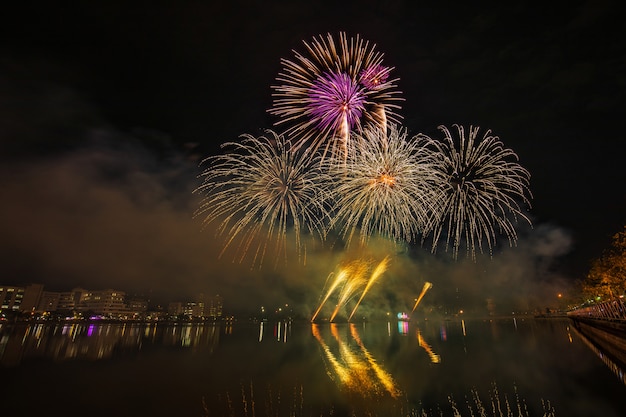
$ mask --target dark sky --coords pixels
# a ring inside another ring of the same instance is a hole
[[[258,134],[276,121],[266,113],[271,104],[271,86],[280,69],[280,58],[289,58],[314,36],[342,31],[375,42],[387,65],[392,66],[405,102],[400,113],[410,134],[436,134],[438,125],[464,124],[489,129],[520,156],[520,163],[531,172],[533,231],[523,231],[519,247],[488,261],[484,271],[498,272],[504,290],[531,279],[535,288],[579,279],[626,222],[626,192],[623,156],[626,73],[626,31],[618,1],[571,1],[566,8],[534,7],[520,0],[483,8],[470,2],[439,2],[433,7],[414,1],[362,1],[354,2],[241,1],[149,2],[90,1],[68,7],[26,2],[3,11],[0,23],[0,186],[1,194],[0,283],[42,282],[59,291],[78,284],[93,289],[111,286],[138,292],[150,290],[183,298],[200,290],[248,300],[261,287],[270,303],[314,304],[324,280],[342,254],[320,254],[327,262],[311,262],[296,275],[286,271],[253,271],[216,258],[216,242],[210,233],[203,233],[192,215],[198,201],[191,191],[198,185],[199,159],[219,151],[220,143],[236,140],[243,133]],[[461,273],[438,270],[449,263],[424,256],[425,261],[402,260],[416,270],[430,265],[443,286],[458,286],[457,280],[474,281]],[[398,288],[420,289],[424,279],[402,278],[402,272],[393,272]],[[468,272],[477,268],[458,261],[455,269]],[[495,281],[481,276],[481,292]],[[514,274],[504,267],[515,264],[520,268]]]

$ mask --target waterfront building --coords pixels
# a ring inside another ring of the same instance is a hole
[[[165,318],[166,314],[161,310],[148,312],[148,301],[140,297],[127,297],[125,292],[113,289],[97,290],[88,290],[80,287],[74,288],[70,291],[44,291],[44,284],[30,284],[26,286],[14,286],[0,285],[0,312],[5,313],[9,312],[23,314],[43,314],[56,313],[57,316],[70,317],[87,314],[110,318],[127,319],[148,318]],[[218,295],[206,301],[204,294],[199,293],[193,302],[172,302],[168,304],[167,316],[176,318],[182,315],[192,318],[209,318],[217,319],[222,317],[222,298]]]
[[[222,300],[220,296],[221,295],[217,295],[211,299],[210,302],[209,313],[209,317],[214,318],[212,319],[217,319],[222,317]]]
[[[70,291],[64,292],[59,293],[59,298],[57,306],[57,311],[71,312],[78,310],[82,302],[88,293],[88,291],[84,289],[80,288],[75,288]]]
[[[48,313],[57,311],[61,294],[60,292],[44,291],[43,292],[38,305],[36,311],[40,313]]]
[[[169,302],[167,312],[170,317],[176,317],[182,314],[183,314],[183,303],[181,302]]]
[[[138,298],[131,298],[126,301],[126,305],[128,313],[133,316],[138,317],[145,317],[148,309],[148,303],[146,300]]]
[[[34,313],[36,310],[40,301],[43,291],[43,284],[30,284],[26,286],[8,286],[0,285],[0,311],[7,312],[7,311],[23,313]]]
[[[30,284],[24,288],[24,296],[20,308],[20,312],[26,312],[35,313],[40,302],[43,292],[44,287],[43,284]]]
[[[124,301],[125,296],[124,292],[111,289],[104,289],[106,290],[92,291],[88,291],[82,299],[78,306],[78,311],[90,312],[107,317],[118,317],[128,315],[128,310]]]
[[[4,312],[7,311],[11,311],[16,312],[20,311],[21,306],[24,295],[25,287],[7,286],[0,286],[0,311]]]

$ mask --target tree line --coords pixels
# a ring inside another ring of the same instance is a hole
[[[616,297],[623,297],[626,289],[626,225],[623,230],[613,235],[610,247],[604,250],[600,257],[593,260],[586,277],[579,282],[580,292],[585,301],[600,301]]]

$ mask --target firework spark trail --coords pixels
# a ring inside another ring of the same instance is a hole
[[[330,296],[341,283],[345,280],[348,275],[348,269],[342,269],[337,275],[336,279],[332,283],[330,287],[313,316],[312,317],[311,321],[314,321],[322,308]],[[331,275],[332,277],[332,272]]]
[[[335,190],[336,210],[331,221],[331,227],[337,227],[348,245],[358,230],[360,243],[366,244],[372,235],[377,234],[395,241],[414,242],[432,220],[432,213],[438,213],[439,191],[436,187],[443,181],[441,170],[433,165],[440,164],[432,151],[432,140],[421,135],[408,141],[406,131],[392,125],[387,132],[373,126],[366,129],[359,135],[355,134],[346,159],[334,157],[329,164],[331,176],[336,180]]]
[[[336,307],[330,318],[330,322],[332,322],[338,313],[341,307],[345,306],[358,290],[366,284],[366,275],[368,267],[368,263],[364,261],[353,261],[348,267],[348,278],[341,289],[338,299]]]
[[[530,219],[522,212],[522,205],[530,206],[531,193],[529,189],[530,175],[528,171],[517,163],[518,157],[512,150],[505,148],[502,142],[488,130],[481,139],[477,139],[479,128],[470,126],[467,137],[462,126],[455,125],[459,139],[454,139],[449,129],[443,125],[438,127],[444,134],[444,141],[432,141],[428,148],[440,162],[432,166],[440,172],[438,178],[442,180],[438,187],[441,191],[437,199],[441,206],[435,222],[431,222],[424,234],[429,236],[432,232],[432,250],[435,251],[442,236],[446,234],[445,250],[451,249],[456,260],[460,246],[465,242],[467,254],[475,259],[476,251],[483,252],[483,241],[487,244],[490,254],[495,246],[497,234],[505,235],[512,247],[517,241],[517,233],[514,225],[520,218],[531,224]]]
[[[281,59],[282,69],[276,79],[280,85],[273,86],[273,106],[267,111],[280,119],[274,124],[287,126],[285,132],[288,136],[297,138],[298,147],[309,141],[314,149],[324,147],[324,154],[330,150],[334,152],[340,149],[346,150],[351,131],[360,129],[367,124],[374,123],[385,128],[388,119],[393,122],[399,122],[400,117],[395,113],[400,107],[397,102],[402,101],[396,88],[397,79],[391,79],[390,74],[393,68],[382,65],[383,54],[376,51],[376,45],[372,45],[358,36],[349,38],[343,31],[339,36],[338,42],[330,35],[313,38],[311,43],[304,42],[306,53],[294,52],[295,56],[293,60]]]
[[[427,291],[431,288],[432,288],[432,283],[428,282],[427,281],[424,285],[420,294],[416,300],[416,301],[411,312],[411,314],[414,312],[424,296]]]
[[[205,195],[202,203],[195,215],[203,217],[203,224],[218,223],[217,231],[219,235],[227,235],[221,255],[240,238],[237,252],[240,263],[256,243],[252,262],[261,264],[270,242],[274,241],[277,263],[282,252],[286,260],[287,243],[287,232],[293,229],[298,256],[306,256],[300,235],[307,230],[309,234],[325,239],[326,227],[329,175],[320,165],[320,156],[307,151],[295,152],[284,136],[269,130],[266,136],[255,137],[243,134],[241,143],[227,142],[221,147],[233,149],[227,154],[210,157],[202,161],[210,165],[202,172],[203,184],[194,191]]]
[[[361,302],[373,284],[378,278],[380,276],[386,271],[390,260],[389,256],[387,256],[377,265],[369,279],[366,286],[351,313],[349,316],[348,321],[350,321],[355,313]]]

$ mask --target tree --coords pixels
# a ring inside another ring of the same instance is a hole
[[[598,296],[602,299],[623,296],[626,289],[626,225],[623,230],[615,234],[612,238],[612,244],[610,248],[604,251],[601,257],[593,261],[592,265],[588,274],[582,285],[583,296],[587,299],[597,299]]]

